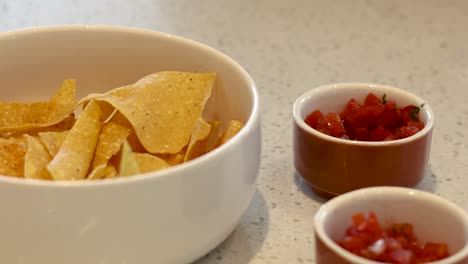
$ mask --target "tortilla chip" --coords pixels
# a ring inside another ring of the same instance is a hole
[[[65,131],[70,130],[73,126],[75,122],[75,115],[72,113],[71,115],[67,117],[62,121],[54,125],[46,127],[36,127],[26,130],[9,133],[9,137],[17,137],[21,136],[25,134],[36,136],[40,133],[53,132],[61,132]]]
[[[127,140],[131,147],[134,152],[146,152],[145,148],[143,147],[136,134],[133,128],[131,123],[127,120],[125,116],[122,115],[120,111],[118,111],[110,118],[110,122],[113,122],[121,125],[130,129],[130,133],[127,138]]]
[[[107,164],[111,157],[119,152],[121,146],[125,141],[130,132],[128,128],[113,122],[108,122],[103,125],[100,133],[95,152],[94,157],[92,164],[91,169],[92,170],[103,164]]]
[[[50,102],[21,103],[7,102],[0,103],[0,133],[9,132],[29,130],[34,128],[51,126],[60,122],[67,118],[73,112],[75,104],[75,80],[66,80],[55,94]]]
[[[187,150],[184,160],[185,161],[191,160],[195,158],[204,154],[206,150],[206,148],[211,130],[211,125],[207,122],[200,118],[196,124],[193,131]]]
[[[76,102],[75,95],[76,97],[76,80],[74,79],[68,79],[62,82],[62,84],[58,91],[53,96],[51,101],[56,103],[59,104],[75,104]]]
[[[92,100],[80,115],[72,129],[70,130],[61,147],[56,155],[47,167],[54,180],[75,180],[84,179],[87,175],[98,139],[102,123],[102,113],[98,105]]]
[[[167,153],[174,154],[180,152],[188,143],[195,125],[202,113],[207,100],[211,94],[215,76],[214,72],[205,74],[180,72],[160,72],[145,77],[134,84],[112,90],[99,97],[95,97],[95,101],[107,101],[122,113],[132,125],[139,140],[146,150],[152,153]]]
[[[43,132],[39,133],[39,136],[42,142],[49,153],[54,158],[65,140],[66,136],[67,136],[69,131],[62,131],[60,132]]]
[[[79,100],[76,104],[76,106],[80,106],[81,105],[86,106],[87,103],[92,100],[99,97],[101,97],[105,94],[99,93],[91,93],[84,97]]]
[[[48,179],[48,180],[52,179],[50,174],[47,170],[47,164],[51,161],[52,157],[46,149],[39,140],[31,136],[27,135],[28,143],[28,147],[27,151],[25,155],[24,168],[24,177],[32,179]]]
[[[0,138],[0,175],[12,176],[21,177],[24,175],[24,160],[27,149],[27,140],[23,137],[18,138],[10,138],[6,139],[4,138]]]
[[[76,119],[74,114],[73,113],[60,122],[51,126],[39,128],[36,128],[36,129],[33,133],[46,132],[53,131],[55,132],[69,130],[72,128],[75,123]],[[31,132],[28,131],[28,133],[32,133]]]
[[[90,180],[94,180],[108,178],[114,178],[118,176],[116,168],[111,164],[101,164],[92,170],[87,179]]]
[[[219,130],[220,125],[220,121],[210,121],[209,123],[211,124],[212,128],[209,135],[207,140],[205,152],[209,152],[216,148],[220,141],[221,141],[220,128]]]
[[[119,169],[119,176],[124,177],[133,175],[138,174],[140,173],[140,169],[137,162],[136,157],[127,141],[125,141],[122,145],[120,162]]]
[[[107,164],[105,163],[103,164],[101,164],[95,167],[88,176],[88,178],[86,179],[92,180],[105,178],[105,173],[107,166]]]
[[[243,125],[240,121],[236,120],[231,120],[229,123],[227,128],[224,134],[221,139],[220,144],[221,145],[225,143],[230,139],[233,137],[242,129]]]
[[[117,170],[112,164],[108,164],[104,173],[104,177],[107,178],[114,178],[118,176],[118,174]]]
[[[171,166],[164,160],[156,156],[146,153],[134,153],[137,162],[140,169],[140,172],[143,173],[160,170],[166,168]]]
[[[185,147],[181,152],[174,154],[153,154],[155,155],[167,162],[170,166],[174,166],[180,164],[184,162],[184,159],[186,155],[187,149],[187,147]]]

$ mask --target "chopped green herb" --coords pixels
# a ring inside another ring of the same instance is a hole
[[[419,121],[419,119],[417,115],[418,113],[419,115],[420,109],[418,106],[413,106],[413,110],[412,108],[408,113],[413,121]]]
[[[386,98],[386,94],[384,93],[382,97],[382,102],[384,105],[387,101]]]
[[[420,108],[424,107],[425,103],[422,103],[420,106]]]

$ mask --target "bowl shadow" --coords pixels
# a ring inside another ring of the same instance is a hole
[[[432,169],[431,165],[429,164],[425,172],[424,177],[420,183],[413,188],[433,193],[435,193],[437,186],[437,177]]]
[[[242,216],[238,225],[234,231],[216,248],[203,257],[192,263],[194,264],[232,263],[248,263],[262,247],[269,230],[269,215],[268,206],[261,192],[257,189],[249,206]]]
[[[297,188],[297,190],[307,197],[321,204],[330,199],[328,199],[320,196],[313,191],[312,190],[306,181],[302,178],[296,170],[293,174],[294,182]]]

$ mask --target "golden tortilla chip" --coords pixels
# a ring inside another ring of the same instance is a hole
[[[91,173],[89,175],[87,179],[90,180],[94,180],[108,178],[114,178],[118,176],[117,174],[117,170],[115,168],[112,164],[101,164],[93,169]]]
[[[151,153],[167,153],[174,154],[180,152],[189,142],[195,124],[201,116],[207,100],[211,94],[215,76],[214,72],[205,74],[180,72],[160,72],[145,77],[134,84],[112,90],[99,97],[95,97],[95,100],[108,102],[121,112],[131,124],[144,148]]]
[[[87,106],[78,118],[75,124],[69,132],[57,154],[49,164],[47,167],[54,180],[75,180],[84,179],[87,175],[98,139],[102,123],[102,113],[99,107],[94,101],[90,101]]]
[[[187,150],[184,160],[185,161],[191,160],[195,158],[204,154],[206,150],[206,148],[211,130],[211,125],[207,122],[200,118],[196,124],[193,131]]]
[[[220,144],[221,145],[223,144],[233,137],[242,129],[243,125],[244,124],[237,120],[231,120],[229,123],[227,128],[224,134],[221,139]]]
[[[27,151],[25,155],[24,168],[24,177],[32,179],[48,179],[48,180],[52,179],[50,174],[47,170],[47,164],[51,161],[52,157],[46,149],[39,140],[31,136],[27,135],[28,143],[28,147]]]
[[[121,125],[130,129],[130,133],[127,138],[127,140],[131,147],[134,152],[146,152],[146,150],[141,144],[132,126],[128,120],[119,112],[121,111],[117,111],[110,119],[110,122],[113,122]]]
[[[53,96],[51,101],[56,103],[59,104],[75,104],[76,102],[75,95],[76,97],[76,80],[74,79],[66,79],[62,84],[58,91]]]
[[[112,164],[108,164],[104,173],[104,177],[107,178],[113,178],[118,177],[118,174],[117,170]]]
[[[73,127],[75,120],[75,115],[72,113],[71,115],[67,117],[62,121],[54,125],[46,127],[36,127],[29,129],[21,131],[17,131],[9,133],[7,137],[19,137],[25,134],[31,135],[34,136],[38,135],[39,133],[52,132],[60,132],[65,131],[71,129],[71,127]]]
[[[103,163],[105,164],[101,164],[95,167],[94,168],[88,176],[87,179],[92,180],[105,178],[105,175],[104,175],[107,165],[107,164]]]
[[[160,170],[166,168],[170,166],[167,162],[160,158],[156,156],[146,153],[134,153],[139,169],[140,167],[140,172],[143,173]]]
[[[136,157],[127,141],[125,141],[122,145],[120,162],[119,169],[119,176],[124,177],[133,175],[138,174],[140,173],[140,169],[137,162]]]
[[[39,133],[39,137],[51,156],[54,157],[57,153],[65,140],[66,136],[67,136],[69,131],[62,131],[60,132],[43,132]]]
[[[24,160],[27,149],[27,140],[23,137],[18,138],[10,138],[6,139],[4,138],[0,138],[0,175],[12,176],[21,177],[24,175]]]
[[[75,104],[75,80],[66,80],[55,94],[50,102],[21,103],[7,102],[0,103],[0,133],[9,132],[29,130],[34,128],[51,126],[60,122],[67,118],[73,112]]]
[[[221,141],[220,128],[219,130],[220,125],[220,121],[210,121],[209,123],[211,124],[212,128],[208,137],[206,145],[206,152],[209,152],[216,148],[220,141]]]
[[[119,152],[123,143],[124,143],[130,132],[128,128],[113,122],[108,122],[103,125],[100,133],[95,152],[94,157],[91,168],[92,170],[98,166],[103,164],[107,164],[111,157]]]

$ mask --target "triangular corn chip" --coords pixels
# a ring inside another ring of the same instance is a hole
[[[69,131],[62,131],[60,132],[43,132],[39,133],[39,137],[51,156],[54,157],[57,153],[65,140],[66,136],[67,136]]]
[[[98,139],[102,123],[102,113],[99,107],[94,101],[90,101],[86,108],[84,110],[79,116],[75,124],[69,132],[57,154],[49,164],[47,167],[54,180],[77,180],[84,179],[87,175]]]
[[[29,130],[34,128],[51,126],[62,121],[72,114],[75,104],[75,80],[66,80],[55,94],[50,102],[20,103],[6,102],[0,103],[0,133],[9,132]]]
[[[221,145],[225,143],[230,139],[236,135],[242,128],[243,127],[243,123],[237,120],[231,120],[228,124],[228,126],[224,134],[221,139],[220,144]]]
[[[108,164],[104,173],[104,177],[107,178],[113,178],[118,177],[118,174],[117,170],[112,164]]]
[[[117,154],[121,148],[121,145],[124,143],[130,132],[128,128],[113,122],[108,122],[103,125],[100,133],[95,152],[94,157],[91,168],[91,170],[102,164],[107,164],[107,163],[113,155]]]
[[[156,156],[146,153],[134,153],[137,162],[141,173],[143,173],[160,170],[166,168],[170,166],[167,162],[160,158]]]
[[[187,150],[184,160],[185,161],[191,160],[195,158],[204,154],[206,149],[207,144],[208,142],[211,129],[211,125],[207,122],[200,118],[196,124],[193,131]]]
[[[122,145],[120,162],[119,169],[119,176],[124,177],[133,175],[138,174],[140,173],[140,169],[137,162],[135,155],[132,150],[128,142],[126,140]]]
[[[212,128],[209,135],[207,140],[206,147],[205,151],[208,152],[216,148],[219,143],[221,139],[220,130],[220,121],[210,121],[209,123],[211,124]]]
[[[25,178],[36,179],[48,179],[48,180],[52,179],[47,169],[47,164],[51,161],[52,157],[46,149],[39,140],[34,137],[26,135],[28,142],[28,147],[27,151],[25,155],[24,176]]]
[[[94,180],[108,178],[112,178],[117,177],[117,171],[113,165],[111,164],[101,164],[93,169],[89,175],[87,179],[90,180]]]
[[[23,137],[15,138],[0,138],[0,175],[12,176],[21,177],[24,175],[24,159],[27,149],[27,139]]]
[[[167,153],[174,154],[180,152],[182,148],[188,144],[195,124],[201,116],[207,100],[211,94],[215,77],[214,73],[201,74],[197,73],[173,72],[160,72],[145,77],[134,84],[115,89],[95,98],[95,100],[108,102],[121,112],[131,124],[144,148],[151,153]]]

